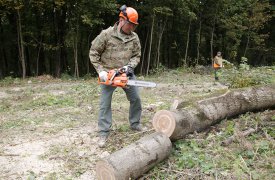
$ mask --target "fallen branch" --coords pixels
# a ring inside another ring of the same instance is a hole
[[[0,156],[19,156],[21,155],[15,154],[0,154]]]
[[[223,141],[222,141],[221,145],[226,146],[227,146],[233,142],[238,136],[246,137],[247,136],[255,132],[256,132],[256,130],[252,128],[249,129],[243,132],[240,133],[242,134],[237,135],[239,136],[234,135],[231,136],[227,139]]]

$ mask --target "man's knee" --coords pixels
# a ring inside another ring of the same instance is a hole
[[[138,96],[134,96],[136,97],[130,97],[128,100],[132,103],[140,103],[141,101],[140,97]]]

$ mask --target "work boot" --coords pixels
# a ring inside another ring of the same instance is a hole
[[[100,136],[99,138],[98,145],[101,149],[102,148],[106,146],[107,138],[107,136]]]
[[[146,127],[142,127],[142,125],[140,124],[134,127],[131,127],[132,130],[137,131],[141,131],[139,132],[145,131],[148,129]]]

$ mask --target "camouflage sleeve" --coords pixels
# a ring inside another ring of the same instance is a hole
[[[103,67],[100,60],[102,52],[104,51],[106,44],[106,35],[107,35],[105,30],[104,30],[92,41],[91,46],[89,53],[89,57],[91,62],[95,69],[96,69],[97,73],[100,73],[103,69]]]
[[[141,52],[141,47],[140,42],[138,36],[136,42],[135,40],[135,45],[133,50],[133,54],[128,64],[130,66],[133,68],[135,68],[138,64],[140,62]]]

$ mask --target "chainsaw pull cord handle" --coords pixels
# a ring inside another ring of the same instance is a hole
[[[109,80],[110,81],[114,81],[112,80],[116,77],[115,76],[119,75],[118,74],[117,70],[114,70],[114,72]]]

